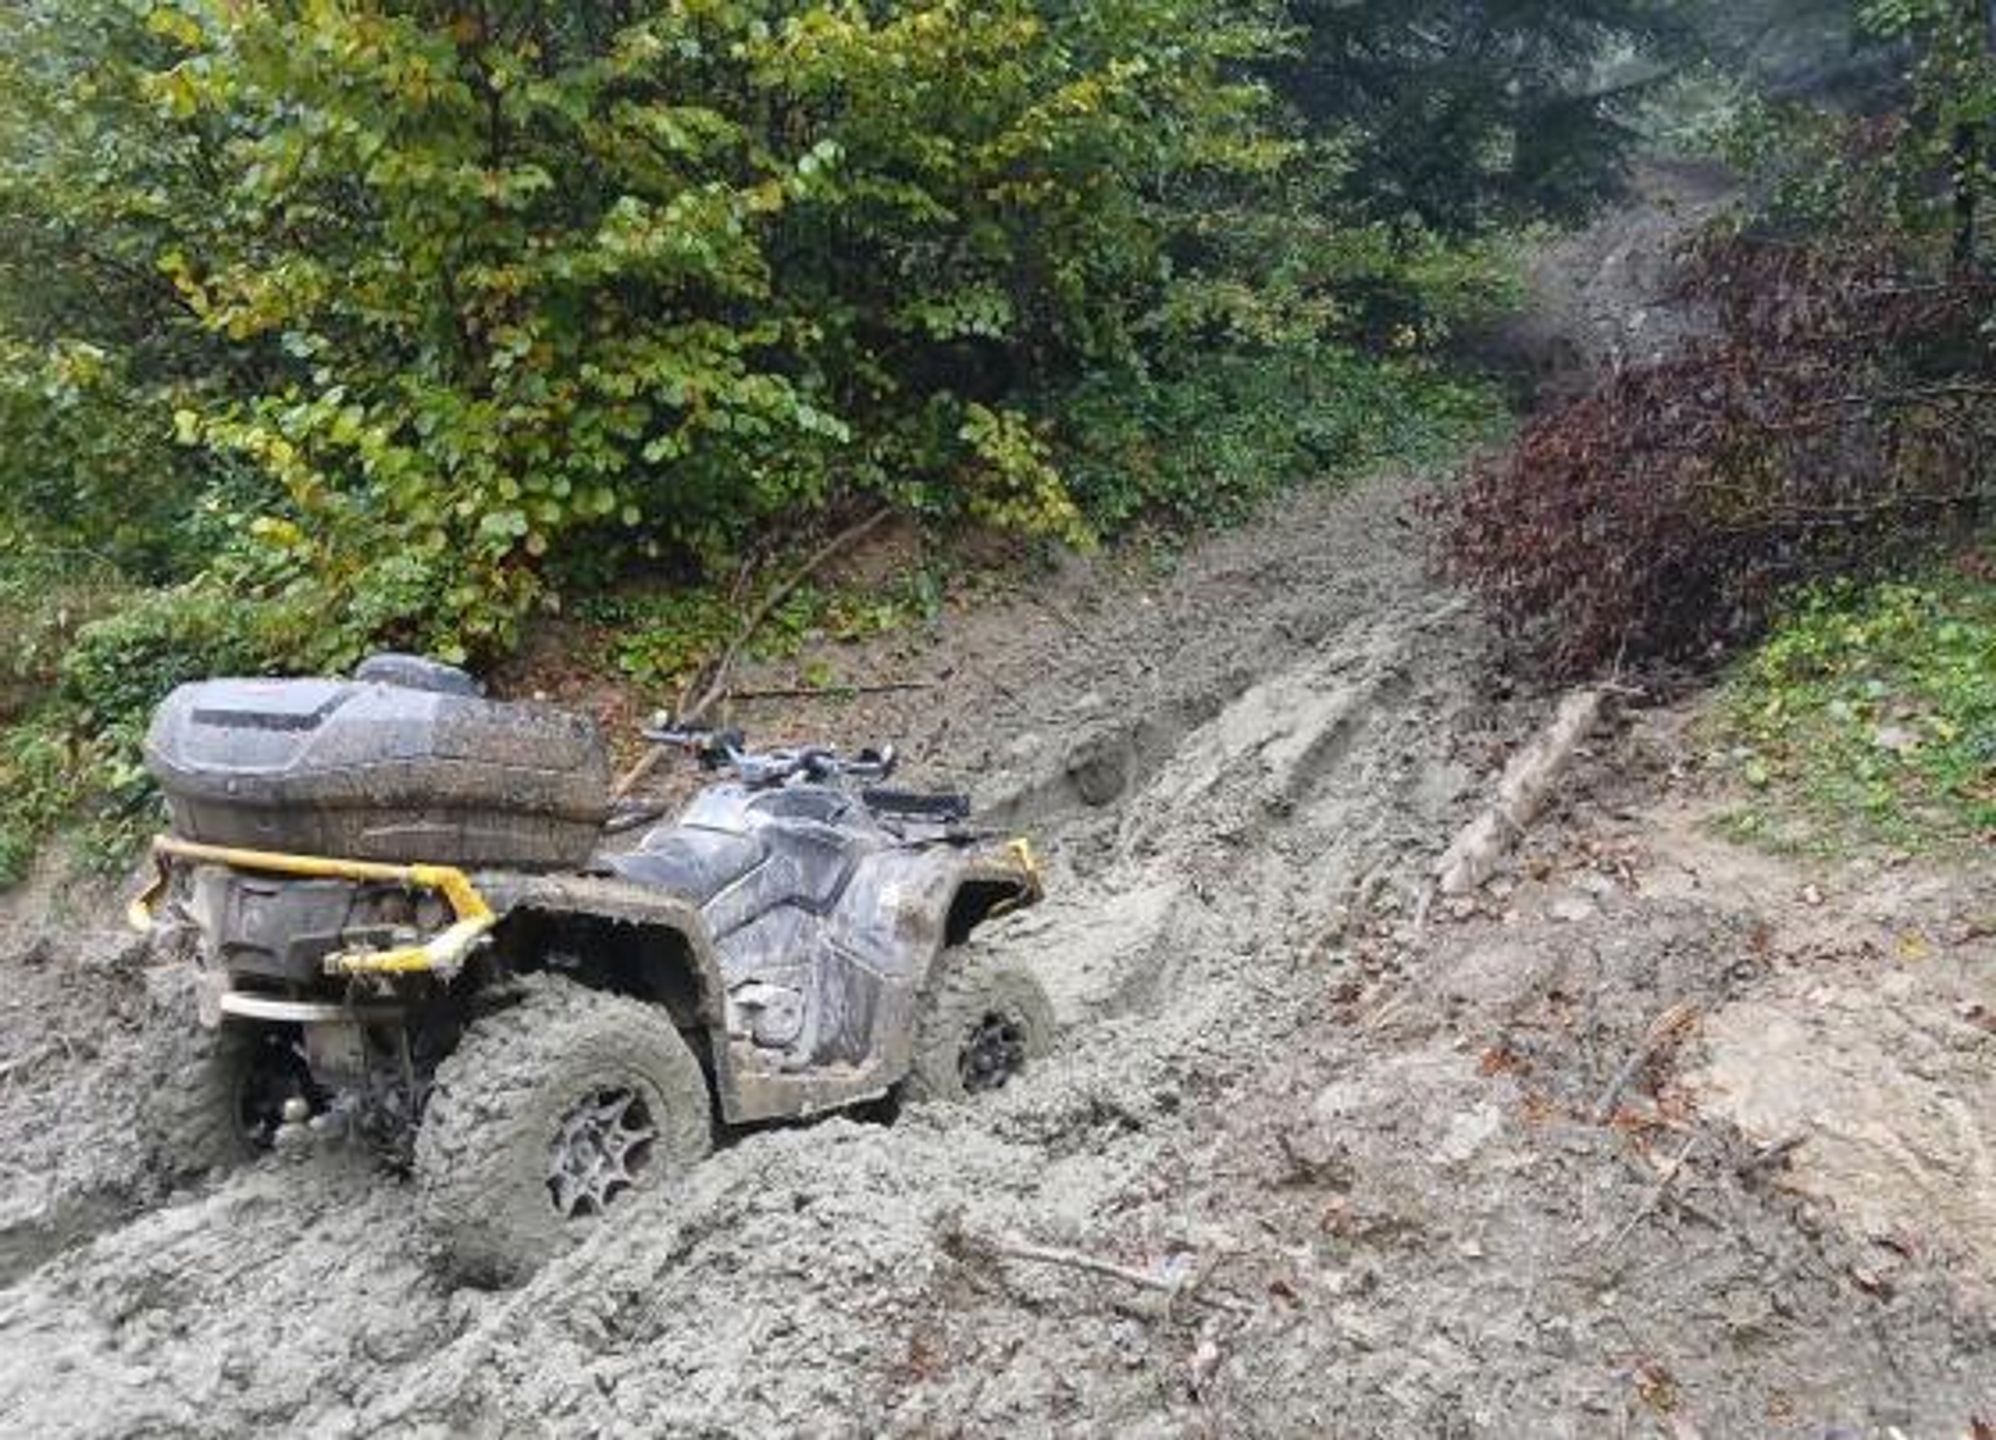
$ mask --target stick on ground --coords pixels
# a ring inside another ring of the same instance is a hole
[[[902,681],[846,685],[834,684],[815,686],[773,687],[729,690],[725,698],[733,700],[839,698],[932,690],[936,687],[933,681]]]
[[[1594,1117],[1596,1124],[1604,1124],[1614,1115],[1624,1091],[1646,1063],[1693,1022],[1698,1014],[1697,1008],[1686,1002],[1677,1002],[1661,1012],[1646,1029],[1642,1042],[1614,1076],[1594,1108]]]
[[[1253,1306],[1232,1297],[1205,1293],[1196,1280],[1188,1282],[1125,1266],[1080,1252],[1038,1245],[1008,1237],[1002,1239],[973,1242],[997,1257],[1081,1270],[1176,1298],[1185,1297],[1236,1314],[1252,1314]]]
[[[1804,1133],[1795,1133],[1764,1146],[1736,1167],[1741,1179],[1748,1179],[1765,1170],[1783,1163],[1811,1137]]]
[[[1618,1248],[1639,1223],[1657,1208],[1702,1137],[1694,1133],[1666,1168],[1643,1204],[1618,1230],[1610,1240],[1607,1248],[1611,1251]]]

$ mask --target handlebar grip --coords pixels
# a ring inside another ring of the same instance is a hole
[[[640,726],[640,737],[650,743],[681,748],[690,748],[697,744],[704,744],[712,733],[703,729],[681,727],[668,721]]]
[[[898,817],[950,824],[962,823],[972,814],[971,800],[967,795],[952,793],[927,793],[870,788],[862,792],[862,802],[877,812]]]
[[[668,721],[639,727],[641,738],[653,745],[679,749],[691,753],[703,769],[716,770],[728,763],[745,746],[745,738],[740,730],[714,731],[703,728],[681,727]]]

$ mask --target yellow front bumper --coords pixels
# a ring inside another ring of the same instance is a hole
[[[144,892],[130,903],[127,919],[142,932],[152,927],[154,909],[168,883],[173,862],[218,865],[254,873],[309,879],[340,879],[428,890],[442,895],[453,911],[454,923],[420,945],[381,951],[345,952],[328,957],[324,965],[329,974],[364,975],[456,974],[476,943],[494,927],[498,917],[465,873],[453,867],[427,864],[402,865],[280,853],[202,844],[162,835],[152,843],[158,873]]]

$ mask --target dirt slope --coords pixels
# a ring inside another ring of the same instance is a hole
[[[1027,731],[969,689],[913,739],[982,772],[986,802],[1034,833],[1053,858],[1055,898],[1006,937],[1042,965],[1075,1035],[1046,1077],[983,1111],[917,1113],[891,1129],[840,1122],[746,1137],[675,1192],[513,1296],[449,1295],[427,1276],[400,1195],[356,1165],[273,1163],[202,1196],[180,1197],[26,1272],[0,1300],[0,1389],[17,1423],[206,1430],[281,1420],[318,1430],[419,1421],[673,1423],[730,1430],[882,1424],[907,1406],[900,1378],[962,1279],[941,1238],[948,1224],[1081,1239],[1129,1199],[1129,1184],[1198,1143],[1204,1104],[1267,1062],[1266,1045],[1300,1023],[1299,961],[1323,943],[1359,884],[1415,886],[1423,858],[1467,798],[1491,736],[1478,631],[1459,602],[1430,593],[1408,540],[1405,487],[1387,484],[1349,503],[1312,495],[1257,528],[1220,540],[1160,588],[1113,581],[1046,643],[1026,618],[981,613],[963,642],[1036,727]],[[120,1159],[133,1164],[128,1106],[98,1086],[88,1107],[62,1115],[49,1150],[104,1158],[51,1186],[15,1227],[18,1269],[106,1210]],[[130,1081],[145,1066],[111,1054],[47,1055],[0,1113],[28,1137],[48,1128],[50,1100],[103,1069]],[[102,993],[39,983],[19,1020],[89,1035]],[[143,1011],[140,956],[108,942],[83,945],[126,1010]],[[47,953],[14,962],[37,981],[71,963]],[[147,1199],[143,1175],[130,1175],[131,1202]]]
[[[1958,873],[1811,872],[1719,847],[1694,821],[1704,796],[1677,734],[1655,716],[1601,738],[1563,807],[1489,890],[1422,912],[1432,863],[1551,700],[1515,693],[1474,613],[1424,574],[1409,481],[1382,481],[1348,497],[1307,492],[1154,577],[1078,567],[1031,593],[948,618],[940,637],[893,659],[948,684],[822,719],[841,739],[902,738],[918,780],[965,781],[1050,856],[1051,898],[996,935],[1046,976],[1067,1027],[1052,1064],[979,1107],[913,1110],[891,1126],[842,1120],[749,1133],[513,1293],[454,1290],[435,1277],[399,1185],[340,1155],[271,1161],[192,1192],[162,1193],[134,1138],[134,1102],[162,1070],[172,1038],[146,1023],[163,982],[95,898],[0,916],[0,1434],[857,1435],[1965,1435],[1996,1407],[1987,1198],[1995,1044],[1989,883]]]
[[[1757,1165],[1746,1102],[1702,1108],[1685,1076],[1709,1045],[1707,1086],[1722,1087],[1739,1026],[1716,1020],[1631,1077],[1601,1124],[1598,1104],[1655,1015],[1683,999],[1723,1018],[1783,993],[1753,901],[1649,881],[1655,857],[1601,861],[1580,809],[1512,894],[1412,922],[1432,860],[1476,803],[1483,778],[1547,705],[1507,699],[1474,616],[1424,580],[1407,520],[1408,485],[1385,483],[1345,500],[1315,494],[1202,550],[1163,585],[1070,577],[1050,634],[985,613],[959,638],[1032,727],[968,692],[915,729],[916,748],[990,763],[985,798],[1037,835],[1054,860],[1053,898],[1002,933],[1053,985],[1070,1029],[1052,1066],[980,1108],[915,1111],[891,1127],[842,1121],[751,1134],[515,1293],[452,1292],[432,1275],[401,1189],[352,1160],[273,1161],[195,1194],[155,1195],[138,1169],[128,1102],[148,1070],[142,957],[112,941],[45,944],[6,961],[6,1056],[57,1030],[86,1044],[46,1050],[0,1097],[9,1161],[13,1283],[0,1296],[0,1433],[83,1434],[369,1433],[980,1434],[1599,1434],[1610,1426],[1726,1434],[1965,1434],[1971,1414],[1996,1414],[1987,1257],[1928,1228],[1896,1250],[1791,1182],[1809,1147]],[[1177,1298],[1106,1275],[993,1253],[1023,1243],[1052,1246],[1198,1286]],[[1963,1057],[1986,1063],[1992,1039],[1962,1020]]]

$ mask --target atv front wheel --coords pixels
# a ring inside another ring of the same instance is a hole
[[[524,1278],[557,1251],[576,1241],[596,1218],[693,1165],[711,1149],[711,1105],[702,1069],[664,1012],[640,1001],[590,990],[550,975],[530,978],[521,1003],[475,1021],[437,1072],[415,1145],[415,1174],[426,1222],[454,1271],[468,1281],[505,1284]]]
[[[910,1100],[965,1100],[1002,1086],[1050,1051],[1056,1027],[1052,1006],[1038,979],[1024,965],[975,950],[946,953],[917,1023],[913,1060],[903,1091]]]
[[[186,1176],[245,1163],[270,1150],[287,1102],[299,1097],[314,1105],[319,1098],[292,1029],[230,1020],[213,1029],[199,1025],[189,988],[187,996],[170,1000],[164,1023],[174,1026],[170,1057],[143,1104],[144,1134],[156,1164],[169,1175]]]

